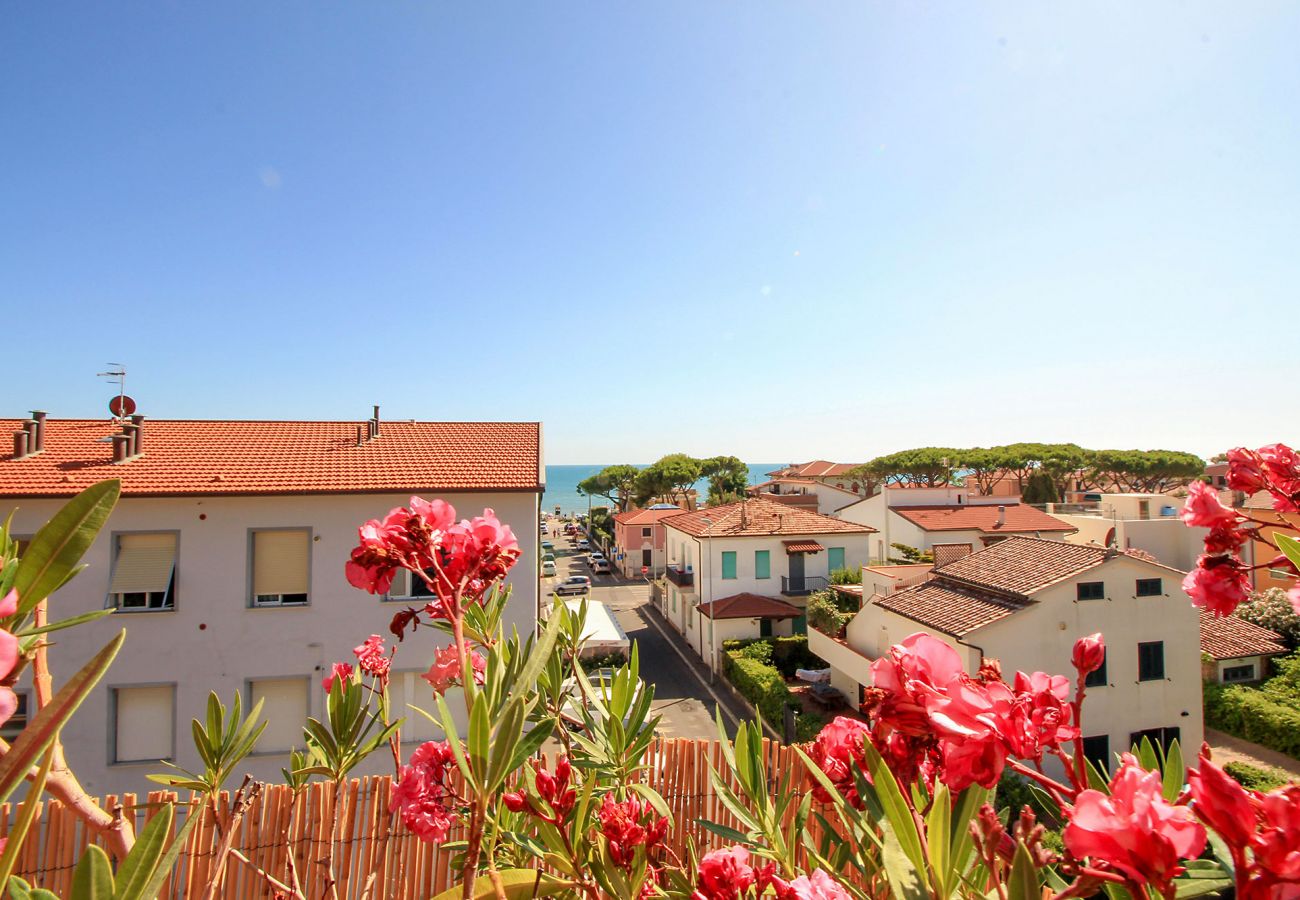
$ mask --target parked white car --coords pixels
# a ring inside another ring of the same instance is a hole
[[[591,571],[596,574],[607,574],[611,572],[612,568],[610,562],[603,557],[591,563]]]
[[[543,576],[548,577],[556,575],[556,565],[554,560],[543,560],[541,567],[541,572]]]
[[[568,577],[555,588],[555,593],[560,596],[571,594],[581,595],[589,592],[591,581],[588,576],[578,575],[574,575]]]

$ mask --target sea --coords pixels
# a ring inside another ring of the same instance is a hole
[[[563,514],[587,512],[589,498],[578,493],[577,484],[604,469],[606,464],[589,465],[546,465],[546,488],[542,500],[542,509],[552,513],[558,505]],[[749,482],[752,486],[768,480],[766,474],[789,464],[775,463],[771,464],[748,464]],[[695,486],[701,501],[707,496],[708,488],[707,480],[700,480]],[[604,498],[594,497],[589,499],[593,506],[609,505]]]

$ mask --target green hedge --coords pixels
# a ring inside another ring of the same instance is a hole
[[[1205,720],[1208,726],[1300,759],[1300,704],[1282,699],[1280,694],[1240,685],[1228,686],[1207,683],[1204,694]]]
[[[1290,780],[1285,772],[1271,768],[1267,769],[1232,760],[1224,765],[1224,771],[1246,788],[1263,792],[1267,792],[1287,784]]]
[[[724,651],[743,651],[743,655],[762,660],[765,651],[753,649],[758,645],[766,644],[770,647],[770,661],[785,678],[793,678],[797,669],[821,669],[829,667],[827,662],[808,650],[808,635],[797,635],[785,637],[773,637],[742,639],[731,639],[724,641],[722,646]]]
[[[741,655],[741,651],[730,651],[724,666],[725,674],[743,696],[755,705],[762,717],[779,732],[784,726],[784,708],[797,705],[779,671],[772,666]]]

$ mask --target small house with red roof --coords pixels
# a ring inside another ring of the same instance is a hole
[[[538,521],[544,481],[539,423],[381,421],[375,416],[357,421],[103,420],[50,418],[44,413],[0,422],[0,431],[13,433],[13,451],[0,455],[0,519],[13,511],[12,533],[23,543],[80,491],[109,478],[120,481],[121,499],[83,560],[88,566],[49,600],[56,619],[109,608],[113,615],[60,632],[49,653],[56,679],[66,679],[123,627],[129,631],[127,647],[62,732],[69,760],[91,795],[151,790],[145,776],[167,759],[192,770],[201,766],[190,735],[189,719],[202,716],[210,689],[228,700],[239,691],[247,708],[261,698],[267,727],[246,767],[256,779],[276,780],[292,746],[302,747],[302,726],[308,716],[324,717],[323,675],[338,661],[354,662],[352,649],[372,634],[385,634],[395,612],[426,603],[424,583],[399,575],[387,596],[373,596],[349,585],[343,574],[360,525],[418,497],[445,499],[465,518],[490,508],[514,531],[523,553],[506,580],[512,588],[505,627],[533,634],[539,599]],[[427,669],[433,645],[423,630],[397,654],[389,695],[395,709],[428,702],[429,688],[418,676]],[[433,726],[420,715],[407,715],[402,741],[420,741],[434,736]],[[30,698],[30,685],[18,682],[19,698]]]
[[[728,639],[802,633],[807,629],[804,608],[809,594],[829,587],[829,574],[838,569],[857,569],[867,562],[873,529],[759,497],[664,518],[667,564],[659,600],[664,617],[683,635],[687,643],[712,667],[720,666],[722,642]]]
[[[625,577],[639,577],[643,574],[652,579],[660,577],[664,570],[665,531],[661,520],[687,511],[673,504],[656,504],[644,509],[634,509],[614,514],[615,563]]]
[[[1200,644],[1203,657],[1204,674],[1207,679],[1227,684],[1261,681],[1269,676],[1271,659],[1291,652],[1277,633],[1235,616],[1220,617],[1202,609],[1200,616]]]

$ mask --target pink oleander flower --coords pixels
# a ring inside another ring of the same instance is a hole
[[[363,672],[374,677],[384,678],[388,675],[391,664],[391,658],[385,653],[384,640],[380,635],[372,634],[363,644],[356,646],[353,651]]]
[[[695,888],[691,895],[691,900],[739,900],[752,892],[755,896],[761,894],[773,880],[776,865],[772,861],[757,867],[752,864],[749,851],[740,845],[711,851],[705,854],[699,862]],[[778,896],[798,896],[794,894],[782,895],[778,886]]]
[[[328,695],[335,682],[345,683],[351,679],[354,670],[351,664],[339,662],[333,664],[331,671],[322,681],[323,688]]]
[[[436,742],[430,741],[423,744],[412,754],[409,765],[402,767],[390,797],[390,808],[400,813],[403,823],[424,842],[437,843],[444,842],[457,819],[452,805],[454,798],[449,789],[448,775],[456,765],[451,745],[445,741]]]
[[[1070,683],[1065,676],[1036,672],[1030,675],[1017,671],[1013,688],[1015,698],[1008,714],[999,721],[999,728],[1012,754],[1022,759],[1039,761],[1045,751],[1058,749],[1079,737],[1079,729],[1072,723],[1073,711],[1069,701]]]
[[[1251,494],[1266,489],[1268,485],[1268,479],[1264,471],[1262,458],[1254,451],[1243,448],[1234,448],[1227,452],[1228,469],[1227,478],[1229,488]]]
[[[20,653],[19,642],[16,636],[7,630],[0,630],[0,680],[7,679],[18,665]],[[17,695],[9,685],[0,685],[0,724],[8,720],[16,713],[18,705]],[[18,595],[16,590],[11,589],[0,602],[0,618],[6,618],[16,614],[18,606]]]
[[[858,808],[862,808],[862,802],[858,795],[852,769],[854,764],[868,777],[865,750],[865,742],[868,736],[868,727],[860,721],[843,716],[838,716],[820,731],[809,750],[809,756],[834,784],[839,793],[851,804]],[[820,802],[826,803],[832,801],[828,793],[810,774],[809,779],[814,796]]]
[[[1183,580],[1182,586],[1194,605],[1212,612],[1217,616],[1230,616],[1239,605],[1248,599],[1250,591],[1250,581],[1239,560],[1231,557],[1202,555],[1198,558],[1197,565]]]
[[[1297,586],[1290,589],[1287,593],[1287,597],[1291,604],[1297,616],[1300,616],[1300,586]]]
[[[927,709],[938,738],[938,749],[943,762],[938,777],[954,791],[961,791],[976,782],[987,788],[995,786],[1002,775],[1008,753],[1008,737],[1014,730],[1009,718],[1013,715],[1016,698],[1003,682],[979,683],[961,673],[927,699]]]
[[[425,680],[433,687],[435,693],[444,694],[449,687],[460,684],[462,675],[460,661],[456,648],[452,645],[436,651],[434,660],[429,670],[421,676]],[[482,654],[470,649],[469,656],[475,683],[481,685],[485,683],[486,673],[486,660]]]
[[[1094,864],[1104,864],[1136,884],[1149,884],[1162,894],[1170,893],[1172,880],[1184,871],[1182,860],[1197,858],[1207,844],[1205,830],[1188,807],[1170,804],[1163,798],[1161,773],[1144,771],[1132,754],[1123,754],[1119,768],[1109,784],[1110,795],[1091,789],[1079,792],[1062,837],[1067,848],[1076,858],[1089,857]]]
[[[1237,520],[1237,514],[1221,503],[1217,491],[1203,481],[1193,481],[1188,486],[1189,493],[1181,513],[1182,520],[1189,526],[1211,528],[1233,526]]]
[[[851,900],[851,896],[847,890],[823,870],[819,869],[809,874],[799,876],[787,884],[775,878],[776,888],[775,895],[778,900]]]
[[[1216,526],[1211,528],[1204,537],[1204,550],[1207,555],[1228,554],[1236,554],[1249,540],[1251,531],[1245,522],[1238,524]]]
[[[632,865],[637,847],[644,847],[647,857],[662,843],[667,833],[668,822],[666,818],[657,816],[650,804],[632,795],[622,802],[615,801],[612,794],[606,794],[597,812],[601,832],[607,841],[610,856],[614,863],[626,869]]]
[[[1256,812],[1250,792],[1206,757],[1203,749],[1198,768],[1188,770],[1187,777],[1194,803],[1194,810],[1201,820],[1219,834],[1230,847],[1245,848],[1254,835]]]
[[[1073,665],[1081,677],[1100,669],[1105,662],[1105,644],[1101,633],[1095,633],[1075,641],[1071,658]]]

